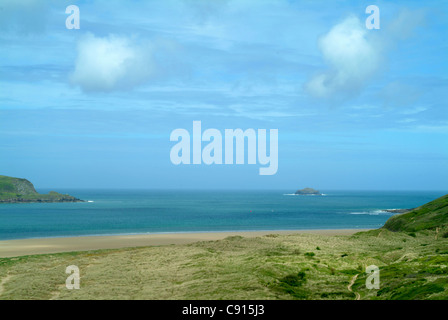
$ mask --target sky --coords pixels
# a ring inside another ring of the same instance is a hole
[[[141,1],[95,0],[0,0],[0,174],[30,179],[37,188],[122,188],[176,189],[273,189],[292,190],[308,187],[324,190],[448,190],[448,41],[448,3],[439,1],[397,1],[189,0]],[[170,150],[176,143],[169,140],[171,132],[180,127],[192,132],[193,121],[201,121],[203,130],[213,128],[223,133],[225,129],[278,129],[278,172],[274,175],[259,175],[260,164],[228,165],[174,165],[170,160]],[[66,29],[66,6],[78,5],[80,12],[80,29]],[[375,4],[380,10],[380,29],[366,29],[366,8]]]

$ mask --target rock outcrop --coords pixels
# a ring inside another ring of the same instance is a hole
[[[25,179],[11,177],[5,176],[0,175],[0,203],[21,203],[44,202],[82,202],[84,201],[74,197],[67,194],[62,194],[52,191],[47,194],[39,194],[35,189],[32,183]]]
[[[303,188],[305,189],[298,190],[294,193],[297,195],[322,195],[319,191],[311,188]]]

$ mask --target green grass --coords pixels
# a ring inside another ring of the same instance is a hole
[[[40,255],[0,259],[0,282],[4,280],[0,288],[0,299],[350,299],[355,299],[355,292],[360,294],[362,299],[448,299],[448,239],[436,236],[436,231],[418,231],[415,238],[403,233],[382,229],[350,236],[326,236],[309,234],[268,236],[253,238],[233,237],[218,241],[199,242],[194,244],[135,248]],[[67,290],[65,286],[65,268],[70,265],[78,265],[81,275],[81,290]],[[380,268],[380,290],[368,290],[365,285],[366,278],[365,267],[372,264]],[[350,292],[347,287],[354,275],[359,275]],[[312,257],[305,256],[318,246],[320,251]]]
[[[439,198],[413,210],[407,213],[396,215],[391,217],[383,227],[391,231],[404,231],[413,232],[421,230],[438,228],[448,226],[448,194]]]
[[[34,187],[28,180],[24,179],[11,177],[0,175],[0,194],[4,193],[21,194],[33,194],[37,193],[34,188]]]

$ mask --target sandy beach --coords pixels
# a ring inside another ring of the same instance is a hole
[[[99,236],[67,237],[12,240],[8,240],[0,241],[0,258],[39,254],[55,253],[77,251],[84,251],[102,249],[114,249],[130,247],[149,246],[155,246],[177,244],[184,244],[202,241],[220,240],[230,236],[256,237],[271,234],[316,234],[332,236],[333,235],[350,235],[360,231],[366,231],[366,229],[335,229],[333,230],[299,230],[277,231],[246,231],[224,232],[184,233],[149,234],[129,235]]]

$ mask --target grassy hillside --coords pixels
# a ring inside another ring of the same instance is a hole
[[[37,193],[34,187],[28,180],[24,179],[16,178],[0,175],[0,194],[8,193],[13,194],[20,194],[24,195],[37,194]]]
[[[81,200],[76,198],[69,195],[59,193],[52,191],[48,194],[39,194],[35,189],[32,183],[25,179],[11,177],[0,175],[0,203],[10,203],[33,202],[76,202]]]
[[[385,224],[383,227],[391,231],[401,231],[412,232],[429,229],[443,228],[448,226],[448,194],[439,198],[413,210],[407,213],[392,216]]]
[[[272,235],[254,238],[231,237],[218,241],[199,242],[194,244],[136,248],[28,256],[16,258],[0,258],[0,300],[5,299],[336,299],[353,300],[357,298],[363,299],[448,299],[448,239],[435,237],[435,231],[421,231],[415,236],[383,229],[351,236],[328,236],[307,234],[295,235]],[[65,267],[75,264],[80,269],[81,289],[69,291],[65,287]],[[365,267],[373,264],[380,268],[380,290],[367,290]]]

